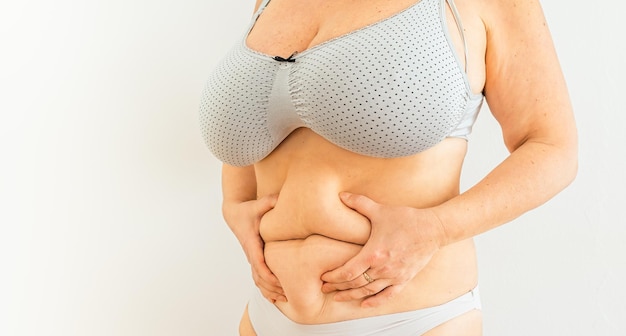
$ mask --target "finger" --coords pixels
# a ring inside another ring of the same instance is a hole
[[[264,259],[260,258],[252,267],[255,274],[259,276],[260,280],[262,280],[264,285],[273,287],[278,288],[282,291],[282,287],[278,279],[265,264]]]
[[[358,288],[337,292],[334,296],[334,301],[349,301],[366,298],[377,294],[382,291],[389,286],[388,281],[380,279],[382,280],[376,280],[364,286]]]
[[[288,301],[285,295],[280,293],[270,291],[264,288],[260,287],[258,287],[261,292],[262,295],[269,301],[273,303],[278,302],[276,301],[283,302],[288,302]]]
[[[324,273],[321,278],[324,282],[337,284],[346,282],[355,281],[359,277],[361,277],[363,273],[369,269],[369,263],[364,256],[363,249],[358,254],[343,265],[339,267],[334,270]]]
[[[273,292],[275,292],[282,295],[284,292],[281,286],[272,280],[270,278],[269,280],[263,276],[262,276],[258,273],[256,273],[256,274],[253,278],[257,287],[266,289],[267,290]]]
[[[339,196],[343,203],[350,208],[366,216],[367,218],[371,218],[371,216],[375,211],[378,204],[374,201],[366,196],[362,195],[354,194],[346,192],[340,192]]]
[[[375,295],[369,297],[364,300],[361,304],[362,307],[367,308],[376,307],[381,305],[387,302],[397,295],[401,291],[404,286],[400,285],[393,285],[387,287]]]
[[[254,283],[258,286],[256,287],[262,288],[268,291],[275,293],[279,295],[284,295],[284,291],[282,287],[278,286],[277,286],[271,282],[269,282],[264,279],[260,277],[258,277]]]
[[[324,283],[322,286],[322,293],[328,293],[336,291],[340,291],[362,287],[368,284],[370,282],[362,275],[351,281],[340,283]]]
[[[259,287],[261,293],[266,299],[272,303],[274,303],[278,301],[284,302],[288,302],[286,297],[284,294],[280,294],[275,292],[269,291],[263,288]]]
[[[261,241],[260,241],[250,243],[249,248],[245,250],[247,251],[248,260],[252,268],[253,274],[257,274],[261,276],[264,280],[272,284],[272,285],[280,287],[279,279],[274,275],[266,264]]]
[[[256,285],[261,291],[264,297],[265,297],[272,302],[279,301],[287,302],[287,298],[282,287],[274,285],[272,282],[265,279],[257,272],[253,271],[253,279]],[[270,278],[275,276],[270,274]]]

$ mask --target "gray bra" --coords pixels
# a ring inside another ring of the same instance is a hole
[[[483,100],[483,94],[472,94],[465,70],[455,51],[446,25],[445,8],[447,1],[452,9],[459,29],[462,33],[458,14],[452,0],[422,0],[410,7],[390,17],[310,48],[287,59],[258,52],[248,48],[245,42],[247,35],[269,1],[261,5],[244,37],[234,46],[209,77],[201,100],[200,119],[202,134],[211,152],[220,160],[230,165],[243,166],[254,164],[269,155],[291,132],[300,127],[306,127],[339,147],[366,156],[389,158],[413,155],[434,146],[447,137],[468,138]]]

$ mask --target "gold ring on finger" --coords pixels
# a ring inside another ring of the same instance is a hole
[[[374,281],[374,279],[373,279],[365,272],[364,271],[363,276],[368,283],[370,283]]]

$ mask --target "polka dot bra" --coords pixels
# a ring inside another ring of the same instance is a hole
[[[368,156],[387,158],[407,156],[421,152],[437,144],[447,137],[468,138],[483,100],[483,95],[472,93],[464,70],[455,51],[446,27],[445,0],[423,0],[390,17],[308,49],[287,59],[276,58],[250,49],[245,44],[246,35],[225,57],[209,77],[201,100],[200,119],[202,134],[211,152],[223,162],[237,166],[244,166],[256,163],[271,153],[291,132],[300,127],[306,127],[338,146],[353,152]],[[262,6],[253,21],[261,14]]]

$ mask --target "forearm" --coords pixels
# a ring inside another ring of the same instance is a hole
[[[223,200],[224,204],[231,202],[242,202],[256,199],[256,179],[254,166],[241,167],[237,167],[224,164],[222,168],[222,186]]]
[[[249,232],[250,227],[246,226],[237,225],[240,221],[234,219],[238,214],[237,206],[247,201],[256,200],[256,178],[253,166],[243,167],[236,167],[224,164],[222,168],[222,191],[223,197],[222,210],[223,216],[231,230],[243,245],[247,235],[252,234]]]
[[[272,302],[279,301],[287,301],[278,279],[272,273],[265,263],[264,250],[264,243],[259,232],[261,217],[274,207],[277,197],[273,194],[257,199],[257,188],[255,171],[253,166],[243,167],[235,167],[223,164],[222,173],[223,204],[222,208],[224,219],[240,243],[248,261],[251,266],[253,280],[264,296]]]
[[[528,211],[544,203],[563,189],[575,178],[577,167],[577,158],[575,140],[556,145],[537,141],[529,140],[519,147],[505,160],[481,181],[473,187],[462,194],[432,209],[441,221],[444,234],[442,246],[472,237],[508,222]]]

